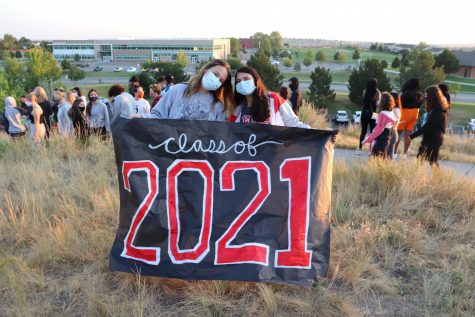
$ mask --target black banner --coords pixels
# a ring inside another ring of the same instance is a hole
[[[329,221],[333,150],[330,141],[333,132],[252,124],[245,125],[220,122],[146,119],[119,119],[113,123],[112,128],[120,188],[120,220],[117,235],[110,254],[110,270],[173,278],[192,279],[261,281],[307,285],[326,273],[329,259],[330,238]]]

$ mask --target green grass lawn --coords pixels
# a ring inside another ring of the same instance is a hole
[[[446,75],[446,80],[458,82],[460,83],[464,83],[475,84],[475,78],[467,78],[455,76],[449,75],[447,77]]]
[[[475,118],[475,104],[460,103],[454,102],[453,101],[451,110],[449,114],[449,122],[450,122],[455,125],[466,125],[468,121],[472,118]]]
[[[100,97],[107,97],[108,93],[108,91],[112,85],[110,84],[101,84],[83,85],[79,84],[78,87],[80,88],[84,95],[87,95],[87,92],[91,89],[95,89],[98,93]],[[66,90],[74,87],[76,86],[72,84],[70,85],[63,85],[63,86]]]
[[[128,78],[135,74],[124,72],[86,72],[86,78],[107,78],[105,77],[112,78],[110,77],[119,78]]]
[[[325,55],[325,62],[334,62],[333,57],[337,51],[338,51],[346,56],[346,62],[355,62],[352,57],[354,51],[353,49],[339,48],[309,48],[312,52],[313,59],[315,60],[316,51],[321,50]],[[386,52],[378,52],[360,49],[360,56],[361,60],[375,58],[380,60],[384,60],[391,64],[394,59],[398,55]],[[292,57],[293,61],[302,62],[305,55],[308,49],[306,48],[289,48],[292,53]],[[295,56],[295,52],[298,52],[298,56]]]

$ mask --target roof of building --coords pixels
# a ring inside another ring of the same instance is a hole
[[[157,45],[155,44],[164,45],[172,45],[179,44],[183,45],[206,44],[212,44],[215,39],[132,39],[128,40],[116,39],[95,39],[93,40],[53,40],[51,45],[77,44],[94,44],[98,45],[102,44],[107,45],[139,45],[137,44],[146,45]]]
[[[241,41],[240,42],[241,48],[247,48],[245,49],[253,48],[257,48],[252,40],[253,39],[247,38],[243,38],[239,40]]]
[[[458,59],[459,61],[460,66],[467,66],[474,67],[475,65],[475,51],[453,51],[453,52]]]

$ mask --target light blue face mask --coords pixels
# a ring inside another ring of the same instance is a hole
[[[209,71],[203,76],[202,81],[203,88],[209,91],[213,91],[218,89],[222,85],[219,79],[215,74],[210,71]]]
[[[236,87],[237,92],[242,95],[249,95],[253,93],[255,91],[256,87],[255,87],[253,79],[249,79],[249,80],[242,81],[237,84]]]

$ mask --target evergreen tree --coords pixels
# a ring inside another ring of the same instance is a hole
[[[360,52],[358,48],[356,47],[352,56],[352,59],[355,60],[359,60],[360,58]]]
[[[330,70],[323,67],[318,66],[311,73],[310,79],[311,77],[312,82],[309,88],[309,92],[307,94],[308,99],[316,105],[321,106],[327,106],[331,102],[335,100],[336,94],[332,88],[331,90],[332,76]]]
[[[259,49],[254,55],[253,54],[247,64],[255,69],[260,75],[265,85],[269,90],[274,91],[279,91],[284,76],[279,72],[278,68],[271,65],[269,57],[262,49]]]
[[[295,63],[294,67],[294,71],[299,72],[301,71],[301,67],[300,63],[296,62],[298,63]]]
[[[447,49],[444,49],[440,54],[435,57],[435,62],[434,67],[443,67],[444,71],[446,74],[455,73],[459,70],[460,67],[458,58],[456,57],[454,53]]]
[[[392,68],[399,68],[401,64],[401,62],[397,56],[396,56],[391,65]]]
[[[359,67],[353,69],[350,75],[349,80],[349,97],[352,102],[362,103],[363,92],[369,79],[374,78],[378,79],[380,86],[381,91],[392,91],[390,80],[384,71],[383,66],[379,60],[376,59],[364,60]]]

